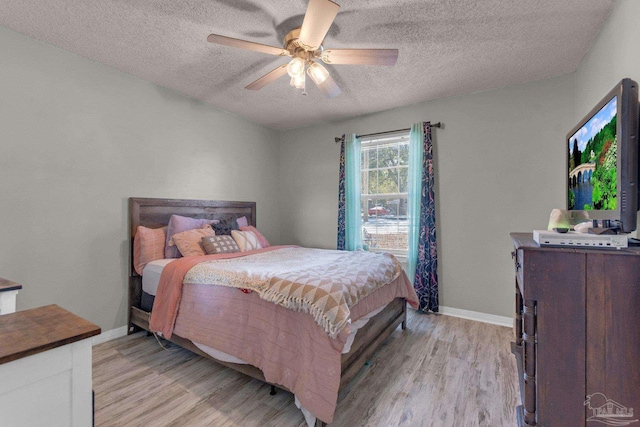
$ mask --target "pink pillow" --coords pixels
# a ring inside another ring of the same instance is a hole
[[[168,225],[165,243],[164,256],[166,258],[177,258],[182,256],[176,246],[170,246],[169,242],[172,236],[177,233],[193,229],[201,228],[204,226],[219,222],[217,220],[199,219],[176,215],[172,215]]]
[[[206,254],[204,248],[201,243],[201,238],[208,236],[215,236],[215,232],[208,224],[205,228],[194,229],[174,234],[170,240],[170,246],[176,245],[182,256],[186,257],[189,256],[202,256]]]
[[[246,227],[241,227],[241,231],[249,231],[253,233],[256,237],[257,238],[259,243],[260,243],[261,248],[265,248],[270,246],[269,242],[267,240],[255,227],[251,226],[244,226]]]
[[[135,271],[141,275],[146,264],[155,260],[164,258],[164,253],[166,238],[166,233],[167,227],[153,229],[142,226],[138,226],[134,239],[133,263]]]

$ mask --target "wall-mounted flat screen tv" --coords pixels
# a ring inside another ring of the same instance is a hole
[[[638,203],[638,86],[632,79],[624,79],[609,92],[567,135],[567,206],[574,218],[588,218],[592,220],[608,220],[612,228],[617,228],[619,232],[626,233],[636,230]]]

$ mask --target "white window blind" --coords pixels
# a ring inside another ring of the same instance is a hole
[[[362,202],[363,243],[371,249],[380,249],[402,252],[407,252],[407,235],[408,231],[407,212],[407,198],[409,147],[409,130],[377,137],[364,137],[361,142]]]

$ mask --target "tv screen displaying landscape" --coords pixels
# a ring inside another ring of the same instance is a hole
[[[617,95],[594,115],[577,131],[568,140],[568,169],[569,173],[568,186],[568,209],[573,210],[616,210],[617,204]]]

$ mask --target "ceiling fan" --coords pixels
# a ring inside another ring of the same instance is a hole
[[[316,61],[320,59],[327,64],[355,64],[392,66],[396,63],[398,55],[398,49],[325,49],[322,43],[338,12],[339,5],[330,0],[310,0],[301,27],[293,29],[285,36],[283,48],[276,47],[215,34],[208,35],[207,41],[222,45],[251,50],[278,56],[286,56],[294,58],[287,64],[281,65],[244,88],[251,90],[258,90],[287,74],[291,77],[290,85],[301,90],[306,96],[305,81],[305,71],[309,77],[325,95],[332,98],[340,94],[341,90],[329,74],[326,68]]]

